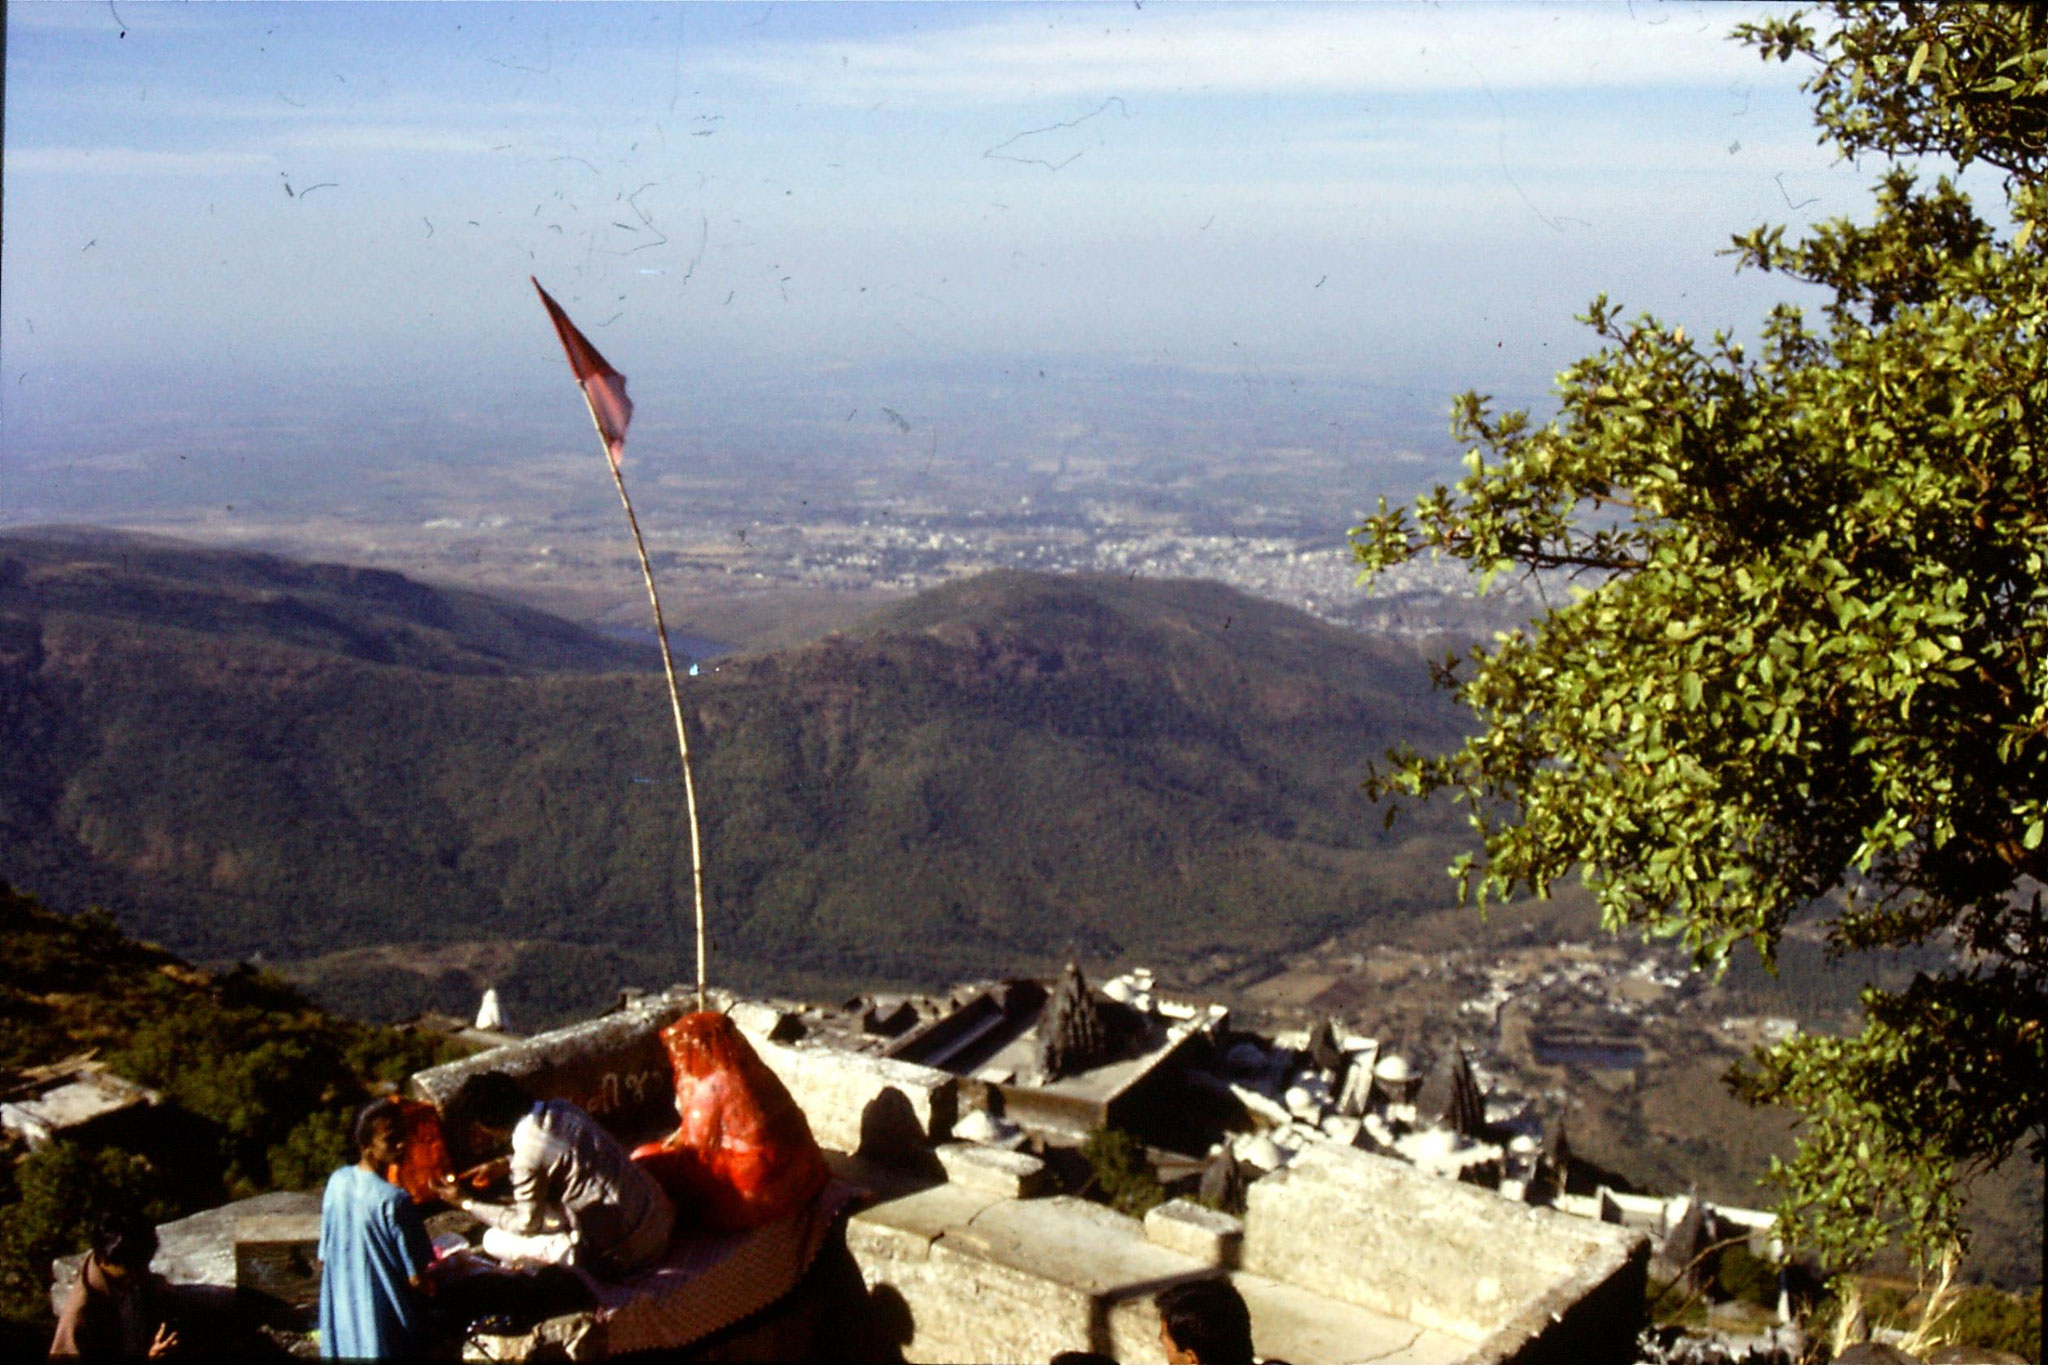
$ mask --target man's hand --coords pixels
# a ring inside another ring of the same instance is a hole
[[[511,1160],[508,1154],[482,1163],[449,1178],[463,1193],[480,1193],[489,1189],[509,1175],[511,1167]]]
[[[146,1354],[152,1358],[164,1356],[176,1348],[178,1340],[177,1333],[169,1328],[168,1324],[160,1324]]]

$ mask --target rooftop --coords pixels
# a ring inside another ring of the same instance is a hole
[[[24,1080],[0,1104],[0,1127],[23,1138],[33,1149],[61,1135],[73,1135],[133,1110],[156,1105],[160,1099],[159,1093],[100,1069],[92,1062],[80,1062],[56,1074]]]

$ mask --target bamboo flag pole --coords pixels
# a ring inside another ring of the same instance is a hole
[[[605,450],[633,539],[647,590],[670,699],[685,787],[691,842],[698,1011],[707,1009],[707,944],[701,837],[693,777],[679,687],[650,559],[623,477],[621,456],[633,407],[625,392],[625,378],[607,363],[542,287],[530,277],[556,328]]]
[[[692,770],[676,674],[650,562],[618,463],[613,461],[612,470],[637,551],[650,602],[670,698],[685,787],[690,830],[694,900],[697,1004],[699,1012],[707,1009],[706,928],[700,831]]]

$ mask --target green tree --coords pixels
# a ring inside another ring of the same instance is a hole
[[[270,1148],[267,1157],[271,1186],[282,1189],[317,1189],[326,1178],[347,1162],[353,1154],[349,1133],[352,1115],[349,1111],[331,1109],[310,1114],[293,1127],[282,1142]]]
[[[1961,1242],[1959,1184],[2027,1143],[2042,1159],[2044,934],[2038,885],[2048,874],[2048,258],[2032,227],[2048,207],[2039,176],[2048,155],[2048,64],[2041,8],[1843,4],[1821,25],[1793,13],[1736,31],[1767,60],[1806,59],[1823,142],[1884,162],[1869,223],[1837,219],[1790,243],[1776,226],[1733,239],[1740,264],[1822,287],[1830,296],[1817,322],[1787,304],[1771,311],[1755,350],[1595,302],[1586,317],[1600,348],[1558,376],[1559,413],[1543,426],[1468,392],[1454,406],[1453,434],[1471,444],[1462,481],[1370,518],[1352,536],[1367,575],[1427,554],[1460,558],[1482,574],[1541,573],[1569,596],[1530,624],[1435,670],[1481,723],[1463,747],[1439,756],[1399,750],[1367,782],[1377,794],[1449,794],[1465,804],[1482,848],[1452,868],[1469,900],[1537,893],[1577,868],[1612,926],[1683,938],[1702,964],[1720,964],[1746,940],[1769,961],[1790,916],[1820,905],[1836,952],[1951,945],[1953,964],[1894,992],[1866,989],[1860,1035],[1799,1037],[1757,1056],[1738,1082],[1751,1099],[1795,1105],[1806,1118],[1798,1154],[1779,1174],[1786,1226],[1840,1264],[1898,1238],[1930,1257]],[[1989,220],[1949,175],[1975,165],[1996,184],[2003,214]]]
[[[0,1218],[0,1313],[16,1319],[39,1319],[48,1313],[49,1267],[54,1257],[85,1250],[98,1219],[119,1209],[139,1207],[154,1217],[164,1211],[157,1196],[157,1178],[146,1159],[111,1145],[95,1150],[73,1142],[56,1140],[33,1152],[10,1171],[14,1189],[4,1218]]]

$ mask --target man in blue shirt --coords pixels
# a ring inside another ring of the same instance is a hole
[[[331,1358],[390,1358],[418,1354],[426,1347],[425,1275],[431,1255],[423,1217],[407,1193],[386,1180],[382,1173],[401,1160],[406,1146],[404,1119],[396,1102],[384,1099],[363,1107],[352,1130],[360,1160],[333,1173],[323,1195],[319,1256],[323,1264],[318,1325],[322,1355]]]

